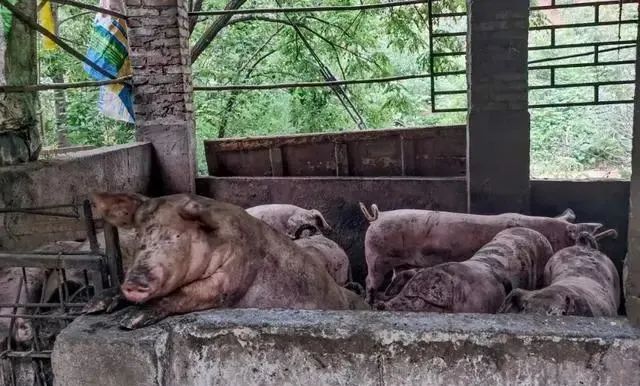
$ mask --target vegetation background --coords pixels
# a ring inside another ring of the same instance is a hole
[[[337,79],[366,79],[399,75],[429,73],[428,9],[426,4],[359,12],[240,15],[231,18],[203,17],[195,24],[191,39],[194,46],[212,41],[194,63],[194,85],[279,83],[323,80],[318,63],[293,26],[297,26],[314,53]],[[531,174],[537,178],[629,178],[633,104],[531,109]],[[327,87],[250,91],[195,92],[199,172],[206,173],[201,140],[213,138],[359,130],[331,89]],[[431,110],[430,79],[424,78],[396,82],[346,86],[347,94],[369,129],[442,125],[466,122],[466,112],[435,113]],[[104,145],[130,142],[133,138],[132,126],[102,117],[97,110],[98,89],[41,92],[41,123],[46,145],[55,147],[73,144]],[[72,7],[59,6],[56,11],[60,36],[82,51],[86,50],[95,14]],[[88,80],[79,62],[61,51],[51,52],[39,51],[41,82],[74,82]],[[249,8],[360,4],[359,0],[191,0],[193,9]],[[563,29],[556,38],[558,43],[635,39],[637,24]],[[556,71],[557,83],[634,79],[634,65],[566,69]],[[530,93],[530,103],[562,103],[586,101],[593,97],[591,88],[570,88]],[[593,8],[531,14],[531,25],[578,23],[593,21]],[[620,6],[614,4],[600,8],[600,20],[634,19],[638,17],[637,3]],[[633,99],[633,85],[601,87],[600,100]],[[585,52],[585,48],[530,51],[530,61]],[[465,75],[437,78],[437,88],[441,90],[465,89]],[[464,11],[465,0],[439,0],[434,3],[434,12]],[[447,57],[436,62],[436,68],[443,70],[465,69],[464,57]],[[436,26],[440,31],[465,31],[466,17],[438,22]],[[635,48],[608,52],[599,56],[601,60],[635,59]],[[464,39],[438,39],[438,50],[464,50]],[[464,94],[438,98],[438,106],[466,107]],[[530,71],[529,85],[549,84],[549,71]],[[550,34],[531,31],[530,46],[549,44]],[[593,55],[554,61],[548,63],[578,63],[593,60]]]

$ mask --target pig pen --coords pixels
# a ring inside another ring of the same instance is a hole
[[[169,318],[154,326],[131,332],[118,330],[113,316],[79,317],[57,337],[52,357],[56,385],[184,384],[299,384],[310,377],[318,384],[403,384],[455,382],[485,384],[545,381],[559,383],[567,379],[577,379],[587,384],[632,384],[639,374],[640,333],[623,318],[545,318],[517,315],[428,315],[380,312],[353,312],[216,310]],[[246,207],[280,201],[321,210],[334,228],[332,235],[349,253],[356,281],[364,280],[363,240],[366,223],[357,202],[376,203],[384,210],[408,207],[466,212],[465,128],[461,126],[253,139],[208,141],[206,145],[211,175],[196,179],[197,193]],[[116,148],[78,152],[49,163],[12,169],[2,176],[15,182],[5,193],[12,204],[29,205],[82,200],[85,193],[95,189],[150,191],[154,167],[148,145],[136,144]],[[618,181],[581,182],[561,181],[531,181],[532,210],[535,214],[556,215],[571,206],[581,221],[600,221],[619,230],[622,236],[603,245],[619,267],[626,250],[625,241],[629,183]],[[53,240],[71,239],[83,233],[83,221],[12,215],[3,222],[9,228],[2,239],[6,249],[24,251]]]

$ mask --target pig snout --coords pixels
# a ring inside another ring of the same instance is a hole
[[[135,268],[126,275],[124,283],[121,286],[121,290],[126,299],[135,303],[141,303],[149,299],[155,294],[157,293],[165,279],[164,270],[160,267],[155,267],[150,269],[146,268]]]
[[[23,343],[31,341],[33,337],[32,329],[31,324],[29,321],[22,318],[16,318],[14,328],[15,328],[14,335],[14,340],[18,343]]]

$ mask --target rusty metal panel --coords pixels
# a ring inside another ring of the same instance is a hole
[[[462,176],[466,175],[466,134],[464,131],[454,130],[449,131],[441,130],[435,133],[431,133],[420,138],[416,138],[414,142],[414,155],[415,175],[420,176],[432,176],[436,177],[457,176]]]
[[[402,176],[402,152],[400,146],[400,136],[389,137],[371,140],[363,140],[351,141],[347,144],[348,148],[348,158],[351,171],[354,176],[366,176],[370,177],[381,176]]]
[[[336,176],[336,168],[335,144],[331,142],[324,143],[318,143],[303,145],[288,145],[283,147],[283,157],[285,161],[285,176]]]
[[[214,140],[205,140],[205,149],[210,175],[221,176],[334,176],[438,176],[465,176],[466,135],[465,126],[439,127],[377,130],[337,133]]]
[[[244,150],[221,152],[217,152],[213,155],[216,161],[215,163],[217,167],[213,171],[209,162],[209,174],[214,173],[219,176],[271,176],[272,174],[270,151],[267,149]]]

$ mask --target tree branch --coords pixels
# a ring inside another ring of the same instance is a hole
[[[190,11],[197,12],[201,10],[203,5],[203,0],[190,0],[192,3],[190,7]],[[190,16],[189,19],[189,29],[190,33],[192,33],[198,21],[198,17],[196,16]]]
[[[370,59],[359,54],[358,53],[336,43],[328,39],[311,28],[304,24],[289,21],[283,19],[261,16],[249,15],[251,16],[245,16],[234,18],[228,22],[228,26],[242,22],[260,21],[265,22],[278,23],[288,25],[293,27],[294,26],[305,29],[334,48],[338,48],[362,60],[375,66],[379,69],[381,69],[379,65]]]
[[[222,15],[215,19],[213,23],[207,28],[201,37],[194,46],[191,52],[191,61],[193,64],[225,26],[227,26],[233,15]],[[238,9],[248,0],[230,0],[225,7],[225,9]]]

